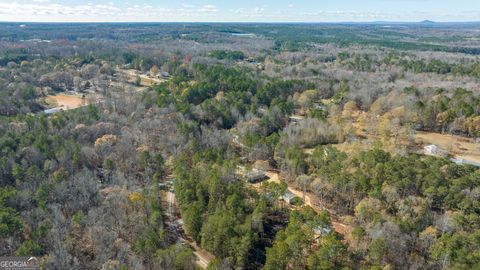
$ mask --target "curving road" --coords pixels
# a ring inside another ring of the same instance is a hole
[[[347,232],[350,229],[348,225],[338,222],[334,217],[334,213],[330,210],[323,206],[313,203],[318,201],[315,195],[307,192],[305,194],[305,202],[304,200],[305,205],[309,206],[313,209],[318,213],[322,210],[328,211],[331,215],[331,222],[333,227],[336,232],[344,236]],[[281,182],[280,177],[278,172],[270,171],[266,172],[267,177],[269,177],[268,181],[279,183]],[[287,183],[288,185],[288,190],[296,196],[302,198],[304,197],[303,191],[299,190],[292,185]]]

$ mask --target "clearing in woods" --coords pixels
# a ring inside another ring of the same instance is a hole
[[[311,207],[318,213],[322,210],[325,210],[332,214],[332,211],[320,205],[320,200],[313,194],[309,192],[305,192],[305,194],[300,190],[291,184],[287,183],[288,185],[288,190],[296,196],[300,198],[305,199],[304,204]],[[334,215],[332,215],[331,220],[332,225],[335,231],[340,234],[348,241],[347,237],[348,233],[352,229],[347,225],[340,222],[336,219]],[[266,181],[279,183],[281,182],[279,174],[276,172],[269,171],[265,174],[270,178]]]
[[[480,143],[475,143],[475,139],[460,136],[445,134],[427,132],[423,132],[417,131],[415,134],[415,141],[421,144],[425,145],[432,144],[436,145],[445,151],[454,156],[468,160],[480,163]]]
[[[58,94],[60,95],[55,95],[47,96],[45,100],[49,106],[50,107],[55,108],[55,107],[64,109],[65,110],[74,109],[86,105],[86,100],[80,96],[74,95]]]
[[[162,83],[168,80],[147,76],[149,75],[139,73],[139,71],[132,69],[117,69],[117,72],[121,74],[122,75],[126,76],[127,81],[133,84],[136,82],[137,78],[140,78],[140,85],[143,86],[150,86]]]

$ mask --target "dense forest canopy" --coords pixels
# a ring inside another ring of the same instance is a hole
[[[43,269],[480,269],[480,61],[477,24],[195,24],[30,24],[0,23],[0,256],[37,256]]]

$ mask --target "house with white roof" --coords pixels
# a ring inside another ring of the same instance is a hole
[[[438,146],[431,144],[433,145],[428,145],[424,147],[424,154],[427,155],[437,155],[439,153],[439,149]]]

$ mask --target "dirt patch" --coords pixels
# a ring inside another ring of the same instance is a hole
[[[338,234],[342,235],[347,242],[351,240],[349,239],[347,239],[349,231],[350,231],[350,227],[349,227],[346,225],[332,220],[331,222],[334,229]]]
[[[137,70],[131,69],[125,70],[121,69],[117,69],[117,72],[127,77],[128,82],[132,83],[132,84],[136,83],[138,77],[139,79],[140,77],[140,85],[148,87],[149,86],[162,83],[166,81],[165,79],[150,77],[144,74],[140,74]]]
[[[86,105],[86,100],[80,96],[71,95],[59,94],[61,95],[48,96],[46,97],[46,101],[49,105],[49,107],[56,108],[54,107],[62,108],[65,110],[78,108],[82,106]]]
[[[280,182],[279,174],[278,173],[269,171],[264,174],[268,177],[269,177],[268,181],[271,182],[281,183]]]
[[[203,269],[207,269],[210,262],[214,260],[215,258],[215,256],[208,252],[200,248],[194,241],[189,241],[191,242],[188,242],[194,250],[194,254],[195,254],[197,258],[196,265]]]

